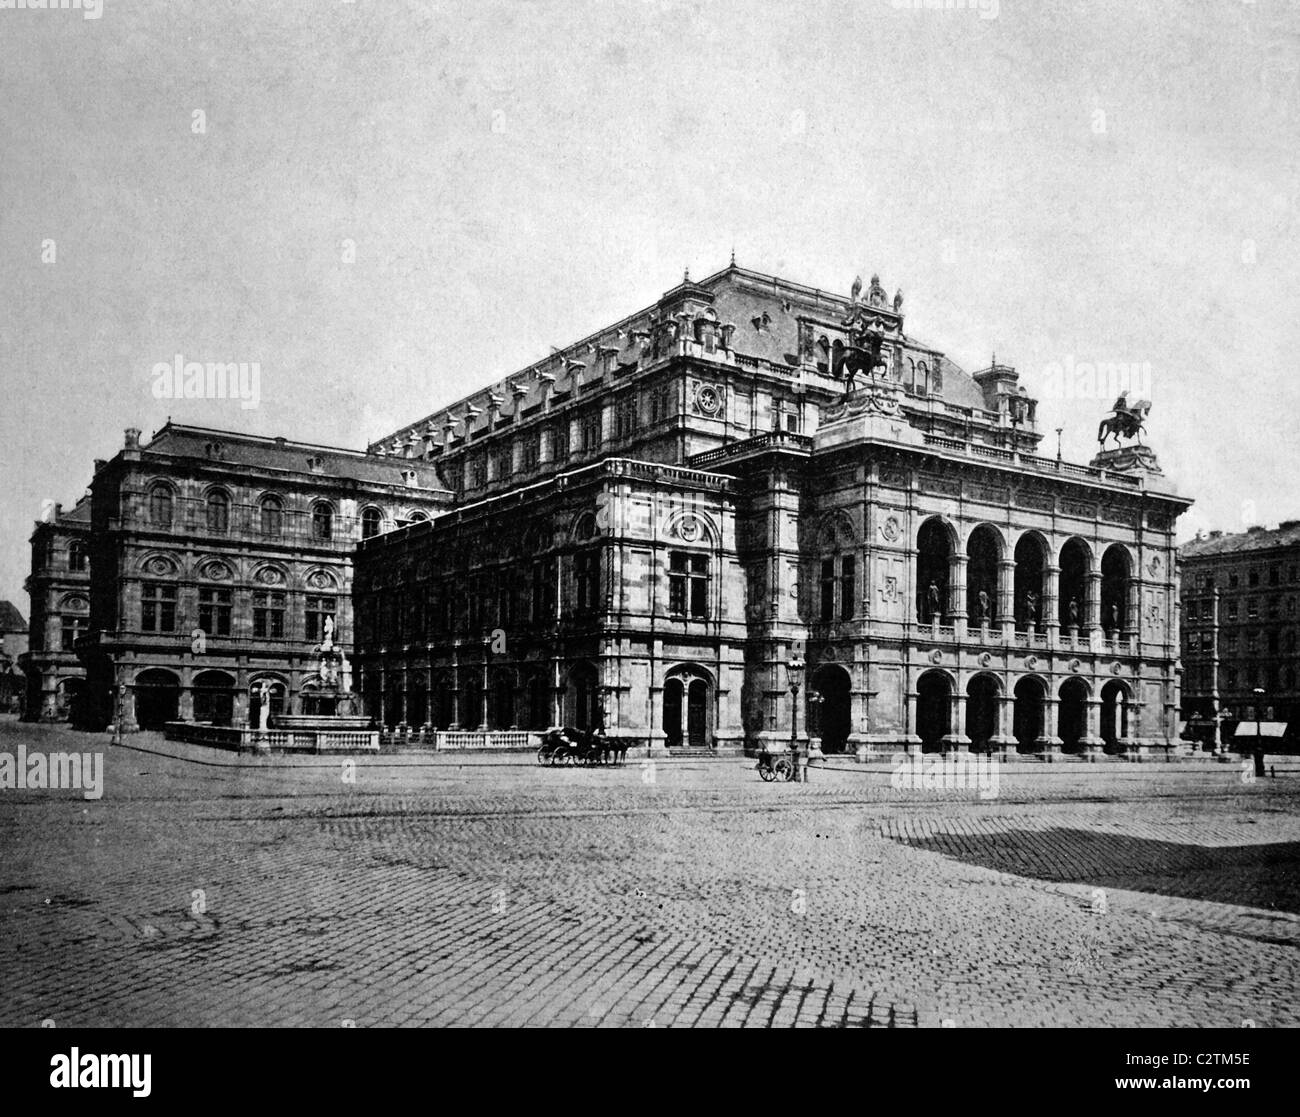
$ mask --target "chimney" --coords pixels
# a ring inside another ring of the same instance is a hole
[[[125,448],[130,449],[139,449],[140,428],[125,428]]]

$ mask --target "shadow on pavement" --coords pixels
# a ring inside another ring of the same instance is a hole
[[[895,836],[894,841],[1002,872],[1054,882],[1067,882],[1295,913],[1300,913],[1300,842],[1289,842],[1226,847],[1210,847],[1058,827],[1044,831],[1010,830],[993,835],[962,834],[915,837]]]

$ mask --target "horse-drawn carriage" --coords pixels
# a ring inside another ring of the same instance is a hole
[[[625,763],[628,746],[623,740],[607,738],[601,731],[590,732],[566,726],[550,728],[544,735],[537,753],[538,764],[553,766],[580,765],[595,766]]]

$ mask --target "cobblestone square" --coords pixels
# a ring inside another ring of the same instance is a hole
[[[0,790],[0,1024],[7,1026],[400,1026],[757,1027],[1296,1026],[1300,953],[1300,772],[1279,762],[1277,778],[1245,782],[1237,765],[1007,765],[997,795],[893,789],[888,768],[841,763],[813,771],[809,784],[762,784],[747,759],[670,760],[604,769],[548,769],[519,754],[250,759],[141,734],[113,747],[107,736],[0,721],[0,749],[103,751],[104,797],[89,801],[75,790]]]

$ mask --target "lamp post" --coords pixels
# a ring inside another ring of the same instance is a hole
[[[1264,688],[1258,687],[1252,689],[1255,697],[1257,731],[1254,755],[1254,771],[1256,776],[1263,776],[1265,773],[1263,757],[1261,709],[1265,692]]]
[[[787,662],[788,683],[792,698],[791,727],[791,762],[799,771],[799,757],[797,729],[798,715],[797,699],[801,684],[805,665],[801,656],[795,651]],[[806,764],[801,773],[803,781],[807,782],[808,774]]]

